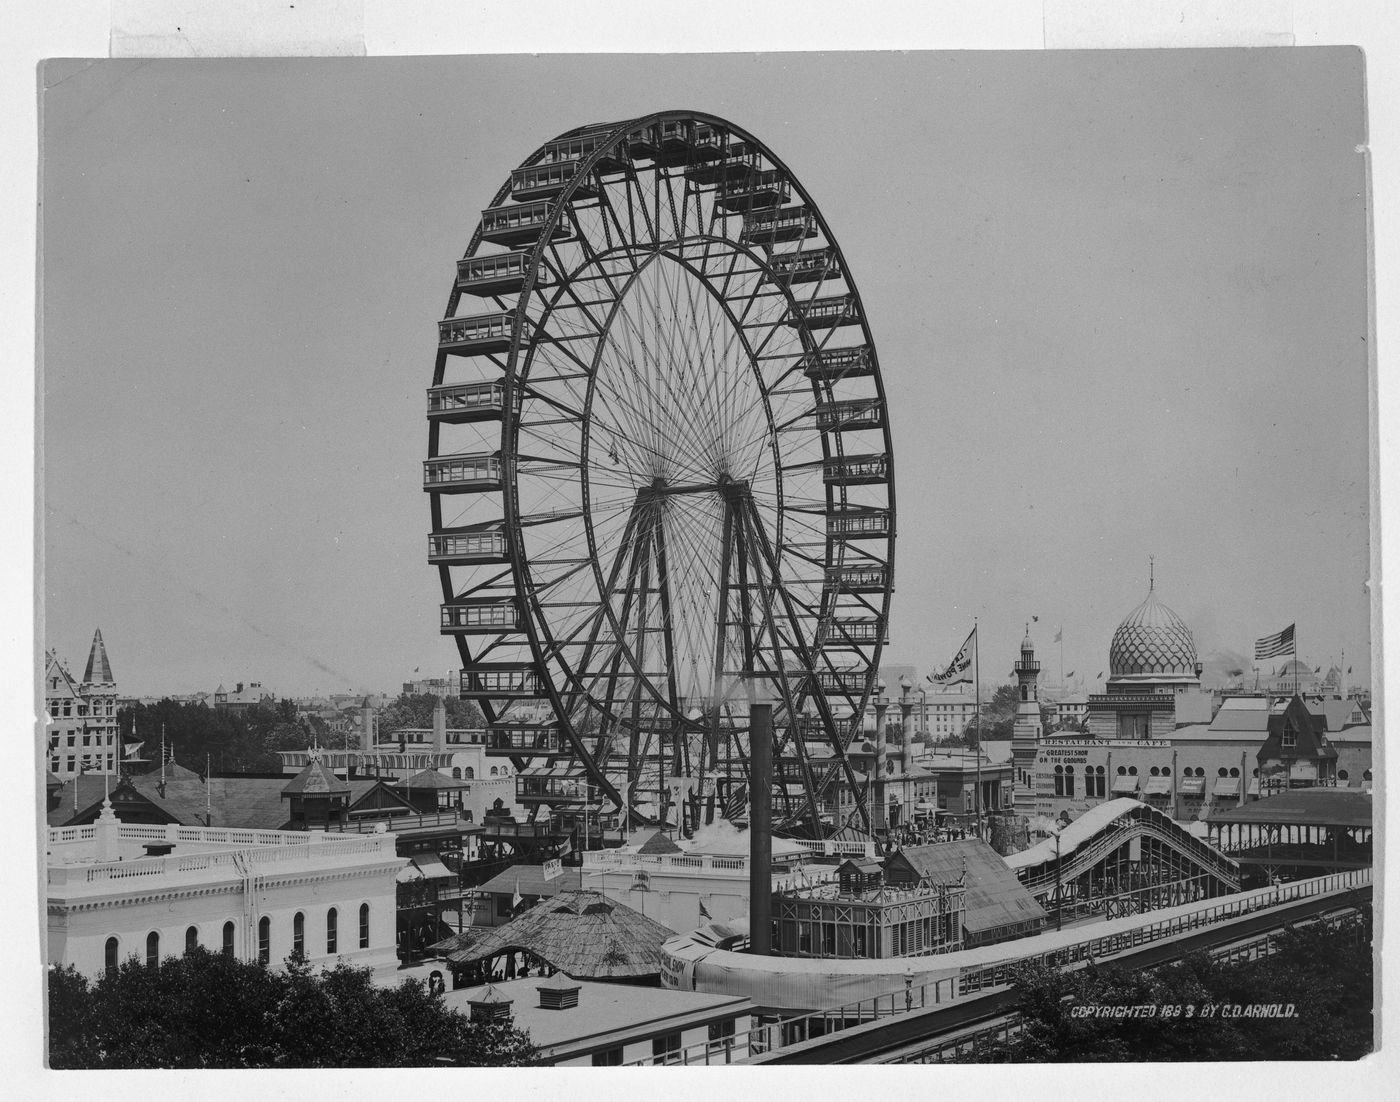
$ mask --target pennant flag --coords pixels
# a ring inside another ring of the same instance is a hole
[[[961,648],[946,667],[926,676],[926,680],[934,684],[945,685],[971,682],[971,677],[966,675],[973,662],[973,649],[976,644],[976,630],[975,626]]]
[[[520,892],[520,885],[519,878],[517,875],[512,901],[512,911],[521,905],[523,899]]]
[[[1071,670],[1066,675],[1066,679],[1071,678],[1075,676],[1075,671]]]
[[[1062,629],[1056,632],[1056,634],[1053,640],[1054,643],[1062,642]]]
[[[1350,665],[1347,669],[1347,674],[1351,675],[1352,671],[1352,667]]]
[[[1104,675],[1102,671],[1097,675],[1097,680],[1101,680],[1102,679]]]
[[[1254,657],[1256,661],[1266,660],[1284,655],[1295,654],[1294,636],[1296,623],[1275,634],[1263,637],[1256,641]]]
[[[1320,673],[1320,671],[1321,667],[1319,666],[1314,669],[1314,674]]]
[[[707,920],[712,920],[713,916],[706,905],[703,897],[700,897],[699,902],[699,913],[701,918]]]
[[[124,755],[130,760],[141,748],[145,744],[142,742],[123,743]]]

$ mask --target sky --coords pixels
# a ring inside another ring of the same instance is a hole
[[[429,506],[419,480],[428,440],[422,404],[456,259],[507,172],[547,138],[574,126],[675,107],[714,113],[759,136],[803,182],[840,242],[871,323],[891,408],[899,524],[889,662],[928,670],[948,660],[978,616],[984,679],[1009,672],[1027,620],[1052,681],[1064,667],[1096,689],[1114,627],[1145,595],[1153,555],[1158,596],[1191,624],[1203,657],[1247,666],[1253,639],[1296,621],[1303,659],[1369,669],[1369,498],[1363,60],[1358,50],[509,57],[285,61],[53,62],[42,72],[41,479],[43,637],[79,674],[99,625],[123,693],[193,692],[255,679],[282,694],[382,689],[454,666],[455,648],[437,632],[438,575],[424,560]]]

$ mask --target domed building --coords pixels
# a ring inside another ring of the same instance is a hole
[[[1200,678],[1203,667],[1190,629],[1177,614],[1156,597],[1154,580],[1145,599],[1124,618],[1115,631],[1110,646],[1110,673],[1105,693],[1089,696],[1087,728],[1095,738],[1129,740],[1169,738],[1179,721],[1176,711],[1187,695],[1193,704],[1202,696]],[[1207,708],[1205,720],[1211,719]]]

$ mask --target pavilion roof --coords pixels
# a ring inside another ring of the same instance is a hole
[[[1318,787],[1290,790],[1239,806],[1212,812],[1206,822],[1213,824],[1272,824],[1318,826],[1369,827],[1372,823],[1372,793],[1366,790],[1331,787]]]
[[[575,978],[628,980],[658,975],[662,966],[661,944],[673,936],[675,932],[619,902],[610,901],[601,892],[580,890],[562,893],[527,910],[507,924],[491,929],[479,942],[465,950],[448,955],[450,964],[468,964],[514,950],[524,950]]]

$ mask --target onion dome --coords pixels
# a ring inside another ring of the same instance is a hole
[[[1198,679],[1202,668],[1190,629],[1176,613],[1156,599],[1154,591],[1150,590],[1147,598],[1122,621],[1113,635],[1110,650],[1111,677],[1115,679],[1152,679],[1175,678]]]
[[[1026,633],[1021,644],[1020,650],[1022,655],[1029,655],[1033,654],[1033,644],[1029,634],[1028,626]]]

